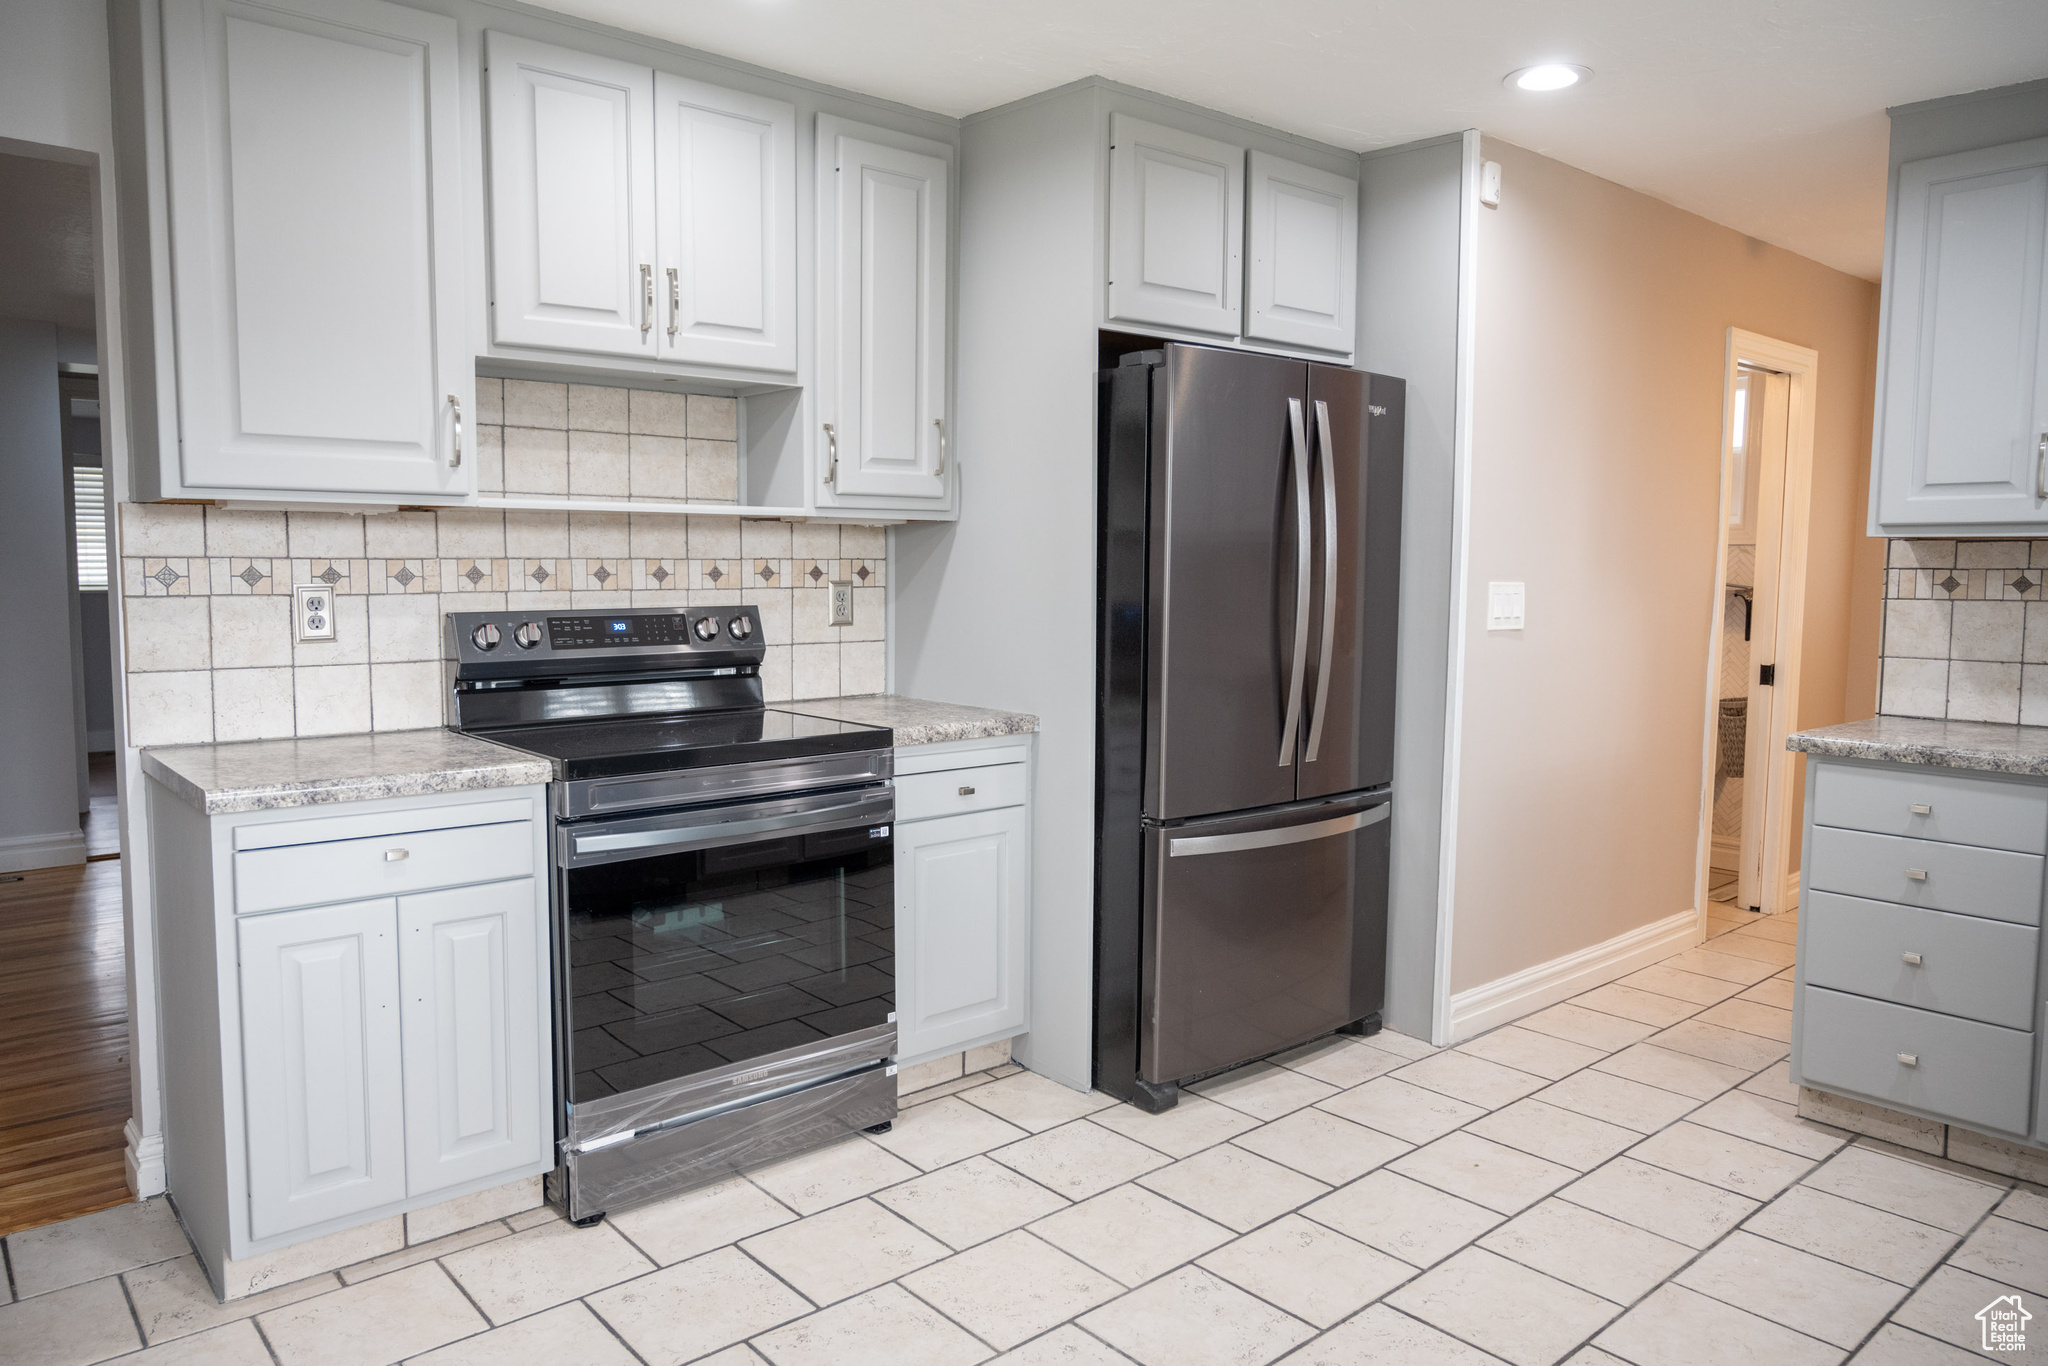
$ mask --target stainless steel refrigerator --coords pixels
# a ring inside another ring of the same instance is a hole
[[[1174,343],[1128,354],[1100,376],[1095,1086],[1154,1110],[1174,1104],[1181,1084],[1337,1031],[1373,1033],[1384,1002],[1404,381],[1344,367]]]

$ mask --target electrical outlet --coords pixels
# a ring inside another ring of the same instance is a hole
[[[332,589],[325,584],[294,585],[294,624],[296,640],[301,642],[316,641],[333,641],[336,637]]]
[[[832,581],[830,585],[830,613],[829,624],[837,626],[854,624],[853,586],[850,581]]]

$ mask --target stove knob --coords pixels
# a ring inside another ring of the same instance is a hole
[[[733,617],[728,624],[728,629],[733,639],[740,641],[746,641],[754,632],[754,627],[750,618],[742,615]]]
[[[519,625],[514,632],[515,644],[524,649],[534,649],[542,641],[542,627],[538,621],[528,621]]]
[[[692,629],[695,636],[702,641],[710,641],[716,638],[719,628],[716,618],[707,616],[696,621]]]
[[[471,634],[472,641],[479,650],[488,651],[496,648],[500,644],[501,634],[499,627],[492,623],[487,622],[475,627]]]

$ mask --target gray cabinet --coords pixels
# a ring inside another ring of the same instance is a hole
[[[950,486],[946,421],[952,150],[942,144],[821,114],[817,122],[819,276],[817,410],[822,442],[818,500],[821,507],[944,503]]]
[[[897,916],[899,1060],[912,1063],[1021,1033],[1028,1027],[1029,883],[1029,745],[1012,742],[993,745],[969,744],[898,751],[898,819],[895,843]]]
[[[2035,1088],[2048,976],[2041,965],[2042,872],[2048,785],[2009,777],[1810,756],[1791,1074],[1798,1084],[2014,1139],[2048,1137]]]
[[[1873,520],[1882,531],[1904,536],[1943,528],[1952,534],[2037,533],[2048,524],[2048,325],[2043,269],[2048,269],[2048,137],[1906,162],[1899,166],[1884,289],[1884,334],[1877,419]]]
[[[1247,338],[1349,355],[1355,344],[1358,184],[1355,177],[1340,176],[1254,149],[1249,155],[1247,199],[1247,283],[1243,332]]]
[[[207,817],[152,778],[149,793],[154,892],[160,919],[169,1178],[195,1246],[219,1285],[223,1263],[546,1171],[552,1164],[550,1000],[544,788],[530,787]]]
[[[1118,113],[1111,117],[1107,318],[1114,323],[1149,324],[1229,336],[1238,334],[1241,305],[1245,152],[1242,147]]]
[[[461,497],[473,489],[474,459],[463,448],[461,421],[473,417],[473,359],[463,308],[470,259],[464,223],[457,25],[452,19],[380,0],[166,0],[163,9],[163,145],[177,424],[175,466],[157,471],[164,496],[403,495],[406,500]]]

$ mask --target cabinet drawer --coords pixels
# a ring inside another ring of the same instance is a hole
[[[235,856],[236,914],[248,914],[300,906],[406,894],[438,888],[532,875],[535,842],[531,822],[520,821],[239,852]]]
[[[1928,840],[1897,837],[1814,825],[1807,854],[1809,888],[2036,926],[2040,924],[2043,863],[2042,856]]]
[[[1800,992],[1798,1080],[1805,1084],[1905,1105],[1963,1124],[2017,1134],[2027,1131],[2031,1105],[2034,1035],[1810,986]]]
[[[1800,961],[1805,983],[2022,1030],[2032,1029],[2038,930],[1974,917],[1816,892],[1803,911],[1806,940]]]
[[[895,781],[897,820],[901,822],[1020,805],[1026,800],[1025,765],[1016,763],[995,766],[899,776]]]
[[[1961,777],[1935,771],[1909,772],[1823,764],[1816,775],[1812,820],[1820,825],[2037,854],[2048,851],[2048,787]]]

